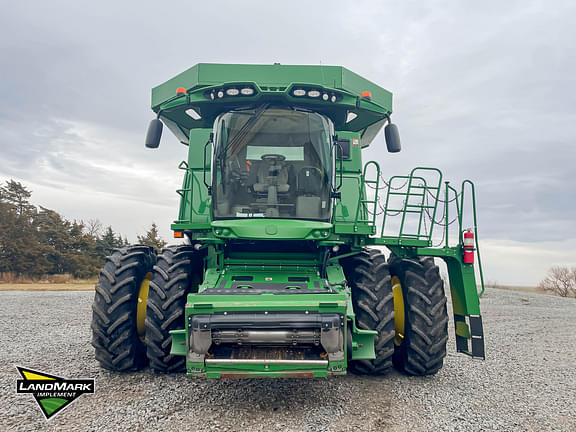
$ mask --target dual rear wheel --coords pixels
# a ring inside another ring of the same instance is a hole
[[[201,254],[188,245],[172,246],[167,248],[158,256],[151,247],[136,245],[115,250],[107,260],[97,283],[93,308],[92,331],[92,344],[95,348],[96,358],[103,368],[114,371],[132,371],[140,369],[149,363],[151,368],[158,372],[170,372],[184,370],[184,357],[170,355],[171,343],[170,330],[183,327],[186,294],[196,291],[202,276],[203,260]]]
[[[397,369],[411,375],[432,375],[440,370],[446,355],[447,329],[448,320],[444,287],[438,268],[431,257],[401,258],[392,254],[387,262],[381,251],[366,249],[359,254],[347,259],[344,263],[344,270],[352,292],[352,300],[356,317],[356,324],[360,329],[375,330],[379,333],[375,337],[375,359],[352,361],[351,368],[359,373],[376,375],[385,373],[394,365]]]

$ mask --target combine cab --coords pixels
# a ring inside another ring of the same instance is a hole
[[[393,366],[411,375],[431,375],[441,369],[446,352],[448,314],[444,285],[433,257],[447,262],[458,352],[484,359],[483,335],[474,265],[477,243],[473,184],[466,180],[459,191],[443,181],[440,170],[420,167],[405,176],[394,176],[385,181],[377,161],[362,162],[362,152],[383,127],[389,152],[400,152],[398,130],[391,122],[392,94],[343,67],[321,66],[245,65],[199,64],[152,90],[152,108],[158,115],[149,128],[145,146],[157,148],[164,124],[189,148],[188,160],[179,164],[184,176],[178,219],[172,224],[173,235],[186,243],[167,248],[159,254],[144,245],[119,249],[108,258],[96,288],[92,329],[96,356],[104,368],[119,371],[135,370],[148,364],[160,372],[186,371],[188,375],[214,378],[237,377],[320,377],[347,373],[384,374]],[[475,221],[472,229],[464,230],[464,189],[471,198],[467,204]],[[457,232],[453,244],[448,241],[451,230]],[[441,233],[441,244],[432,245]]]

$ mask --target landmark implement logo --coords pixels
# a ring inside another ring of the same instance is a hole
[[[87,393],[93,394],[95,390],[95,379],[68,379],[48,374],[43,372],[16,366],[22,378],[17,380],[17,393],[32,394],[45,417],[48,420],[61,411],[81,395]]]

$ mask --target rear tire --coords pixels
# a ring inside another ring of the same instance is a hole
[[[146,246],[137,245],[114,250],[111,256],[107,257],[105,265],[100,274],[98,282],[95,288],[95,296],[93,304],[92,333],[92,344],[95,349],[95,357],[103,368],[113,371],[132,371],[140,369],[146,365],[147,361],[145,352],[146,348],[138,333],[137,326],[137,309],[140,287],[146,276],[151,271],[155,261],[155,253],[153,249]]]
[[[184,371],[185,365],[185,356],[174,356],[170,354],[172,339],[170,330],[185,328],[185,308],[187,293],[196,292],[203,276],[203,256],[191,246],[187,245],[166,247],[158,257],[157,263],[154,267],[148,298],[146,318],[146,335],[147,355],[150,362],[150,366],[154,371],[166,373]]]
[[[394,358],[394,364],[397,369],[411,375],[431,375],[436,373],[443,367],[443,360],[446,355],[446,343],[448,338],[447,327],[448,320],[446,304],[447,300],[444,291],[444,284],[437,267],[432,257],[419,257],[414,259],[400,258],[391,254],[389,261],[390,271],[393,276],[397,276],[401,284],[404,301],[404,337],[400,345],[395,345]]]
[[[384,255],[378,250],[365,249],[359,254],[346,259],[343,263],[344,270],[348,284],[351,288],[353,305],[357,328],[378,331],[374,341],[374,345],[376,357],[374,360],[356,360],[349,363],[351,370],[361,374],[380,375],[388,372],[392,365],[392,358],[394,351],[394,306],[390,272]]]

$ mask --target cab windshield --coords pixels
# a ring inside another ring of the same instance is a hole
[[[323,116],[316,113],[285,108],[263,106],[253,109],[231,111],[220,116],[216,124],[216,141],[214,150],[213,179],[213,209],[215,218],[291,218],[321,220],[330,220],[330,196],[332,180],[331,137],[331,123]]]

